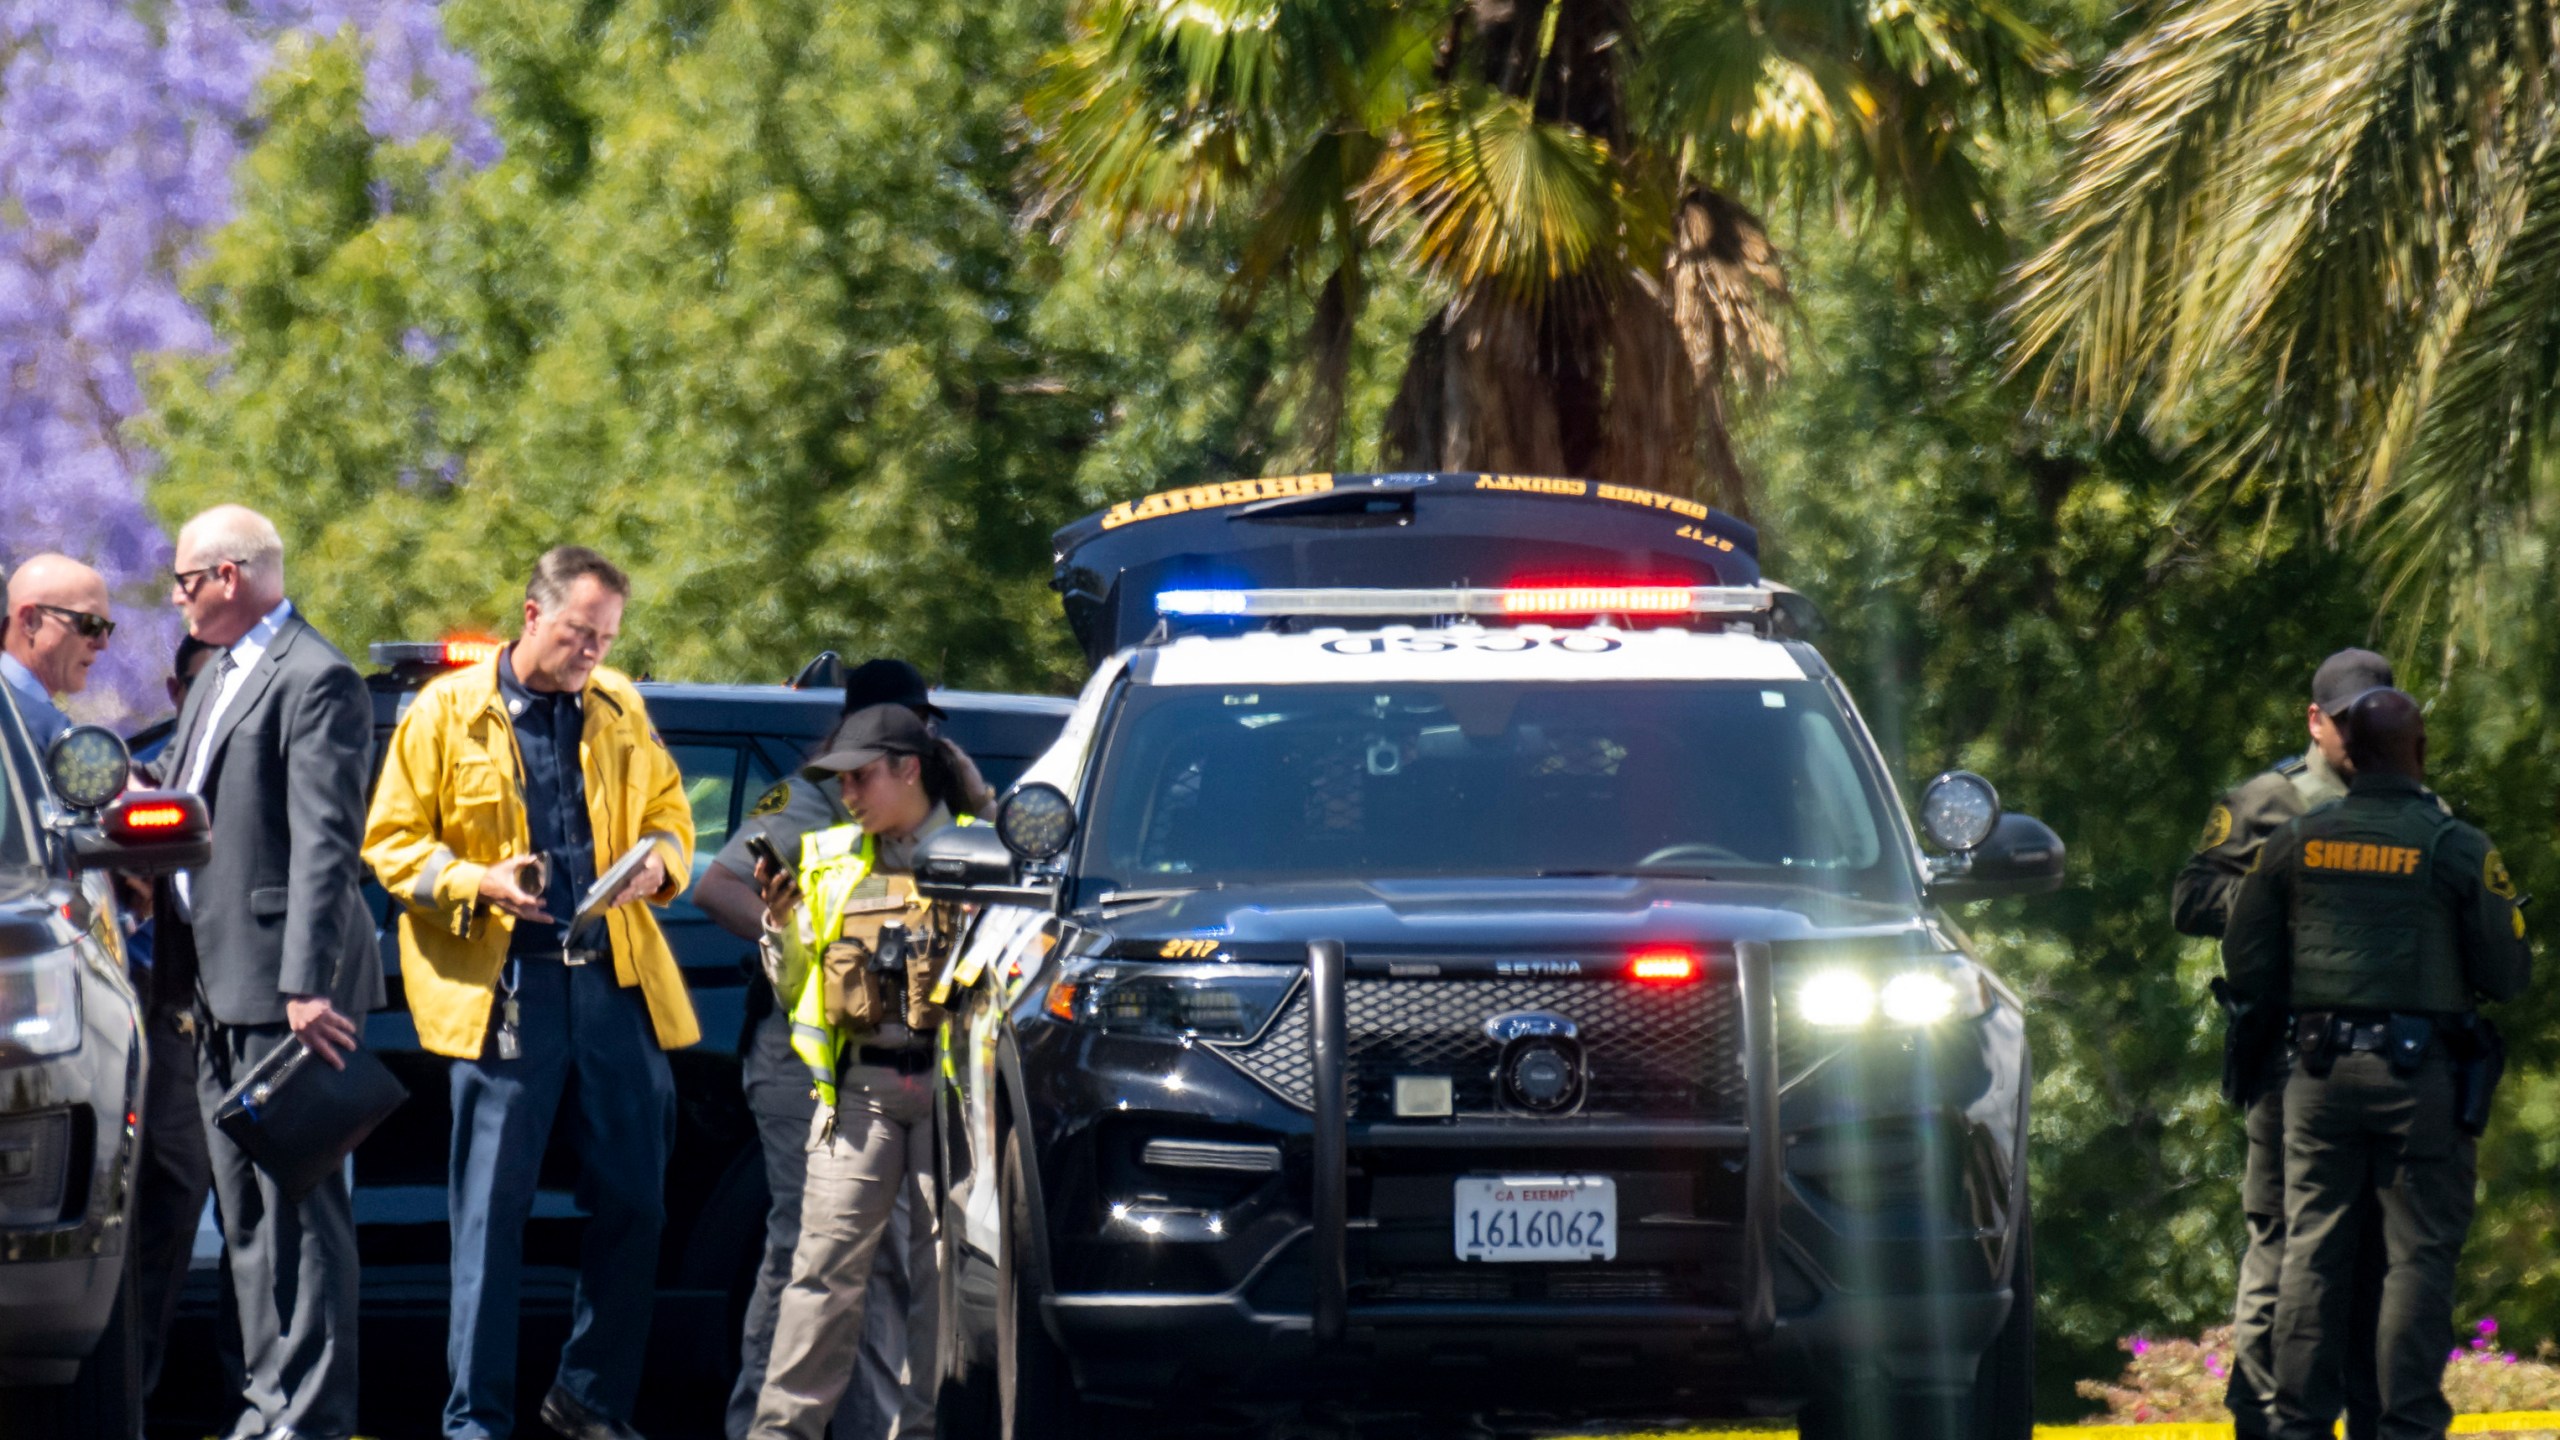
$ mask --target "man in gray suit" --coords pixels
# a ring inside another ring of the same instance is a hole
[[[360,896],[360,849],[371,741],[370,704],[358,672],[284,599],[283,542],[271,522],[240,506],[221,506],[194,517],[178,535],[173,594],[191,633],[219,651],[190,692],[158,778],[202,795],[212,818],[212,859],[171,886],[196,964],[197,1001],[205,1024],[198,1101],[207,1125],[234,1081],[294,1036],[332,1066],[358,1041],[362,1013],[382,1004],[383,982],[373,929]],[[230,1431],[231,1440],[344,1440],[356,1431],[358,1260],[349,1189],[337,1176],[293,1202],[225,1136],[208,1134],[215,1188],[242,1330],[247,1407]]]

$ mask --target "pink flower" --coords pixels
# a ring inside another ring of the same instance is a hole
[[[2124,1343],[2126,1347],[2132,1355],[2138,1358],[2145,1356],[2150,1348],[2150,1343],[2146,1338],[2138,1336],[2128,1338]]]
[[[2227,1369],[2221,1357],[2217,1353],[2209,1352],[2204,1356],[2204,1364],[2209,1373],[2218,1378],[2227,1378]]]

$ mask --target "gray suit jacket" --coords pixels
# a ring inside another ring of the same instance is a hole
[[[212,820],[212,858],[191,875],[192,938],[201,989],[214,1021],[232,1026],[281,1023],[288,995],[323,994],[357,1015],[384,1003],[384,984],[375,931],[362,899],[360,854],[372,744],[371,705],[362,680],[347,658],[294,612],[248,673],[215,730],[201,791]],[[213,703],[217,686],[200,682],[189,695],[175,734],[187,736],[198,708]],[[165,752],[157,767],[163,784],[183,783],[187,757]]]

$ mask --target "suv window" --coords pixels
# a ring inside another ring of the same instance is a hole
[[[1431,875],[1652,874],[1803,885],[1879,897],[1908,898],[1910,881],[1851,731],[1820,684],[1803,682],[1458,683],[1244,688],[1134,687],[1100,776],[1082,869],[1115,885]]]
[[[678,740],[670,742],[668,747],[681,772],[695,831],[695,879],[728,840],[735,816],[743,749],[735,744],[699,743]]]

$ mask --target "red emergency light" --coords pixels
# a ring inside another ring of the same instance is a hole
[[[190,817],[183,806],[173,803],[158,803],[131,806],[121,812],[120,821],[125,829],[136,832],[157,832],[177,829],[186,825]]]
[[[504,641],[494,638],[465,635],[446,637],[440,643],[442,663],[456,667],[471,665],[493,659],[504,645]]]
[[[1693,591],[1689,586],[1630,584],[1528,584],[1505,587],[1501,592],[1501,612],[1506,615],[1687,614],[1693,609]]]
[[[1640,949],[1631,956],[1628,973],[1633,980],[1655,984],[1679,984],[1694,980],[1699,973],[1698,958],[1690,951],[1674,947]]]

